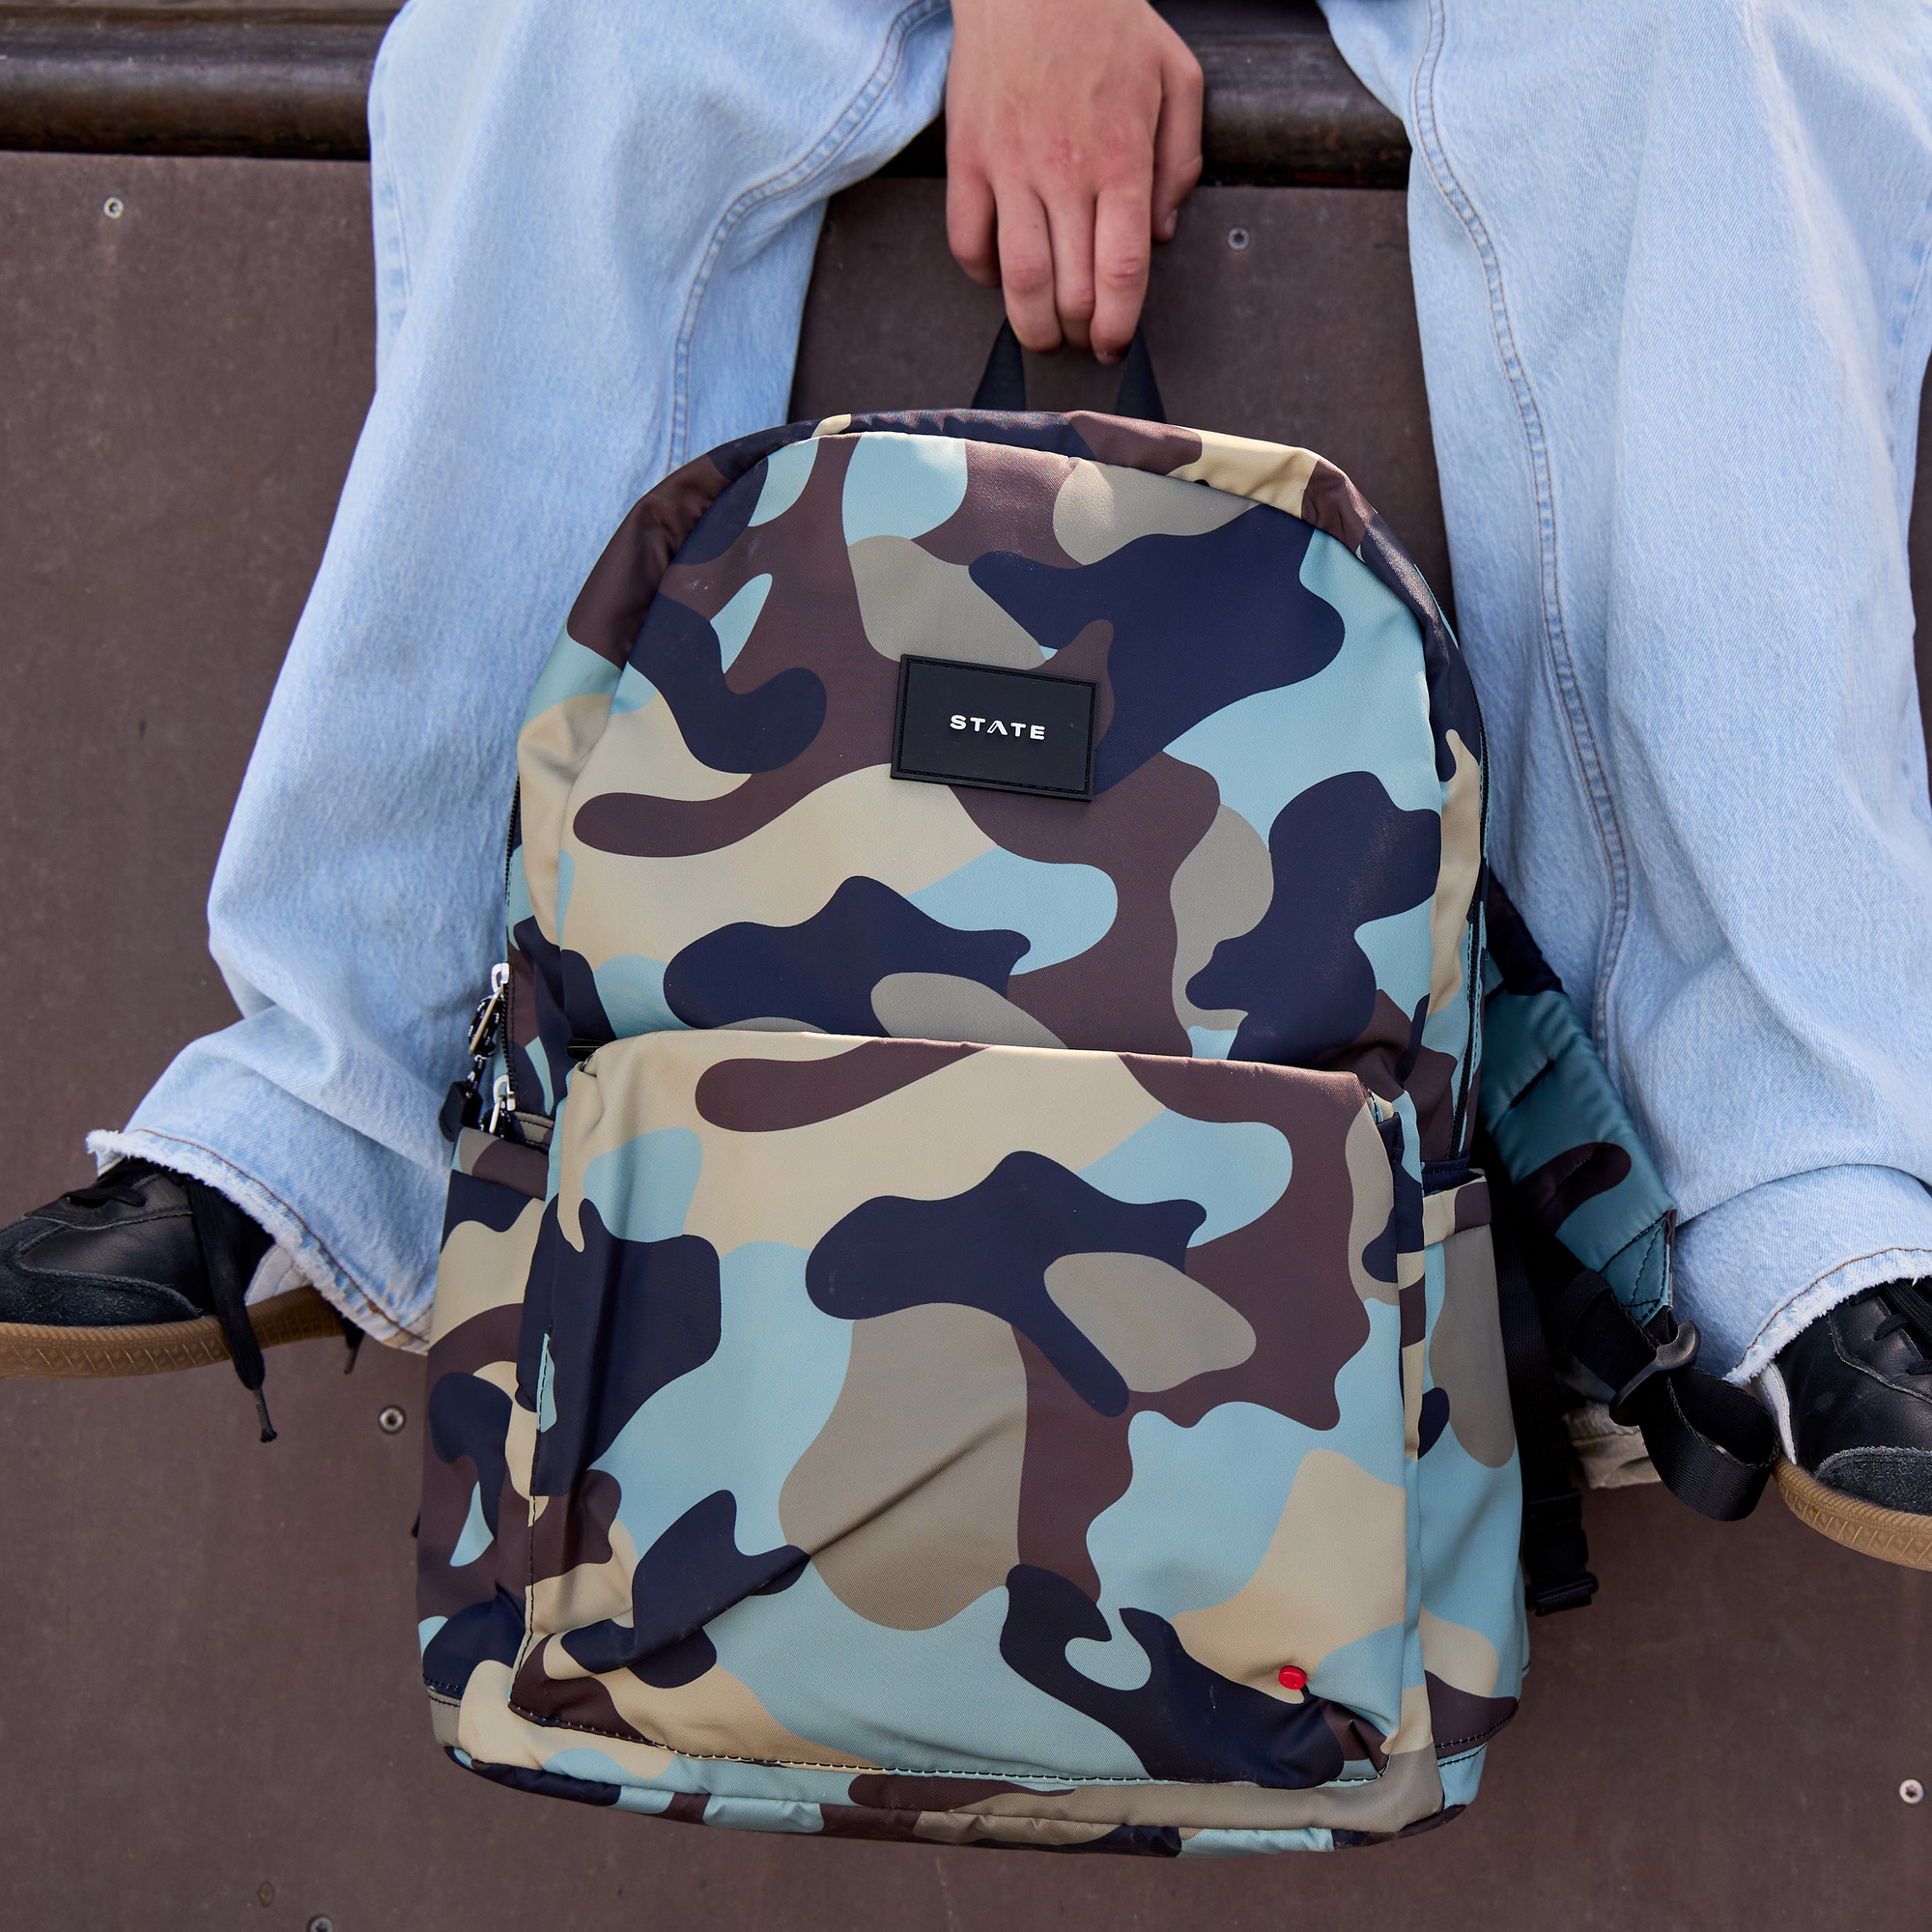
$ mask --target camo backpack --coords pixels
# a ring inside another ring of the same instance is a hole
[[[444,1123],[457,1143],[434,1321],[420,1551],[422,1657],[438,1737],[461,1766],[516,1788],[715,1826],[951,1842],[1191,1855],[1352,1845],[1430,1825],[1468,1801],[1525,1666],[1520,1487],[1484,1179],[1471,1165],[1484,990],[1486,770],[1481,715],[1458,646],[1420,573],[1345,474],[1306,450],[1164,425],[1142,363],[1144,401],[1117,416],[999,409],[832,417],[747,437],[679,469],[635,505],[587,580],[526,706],[508,861],[507,945]]]

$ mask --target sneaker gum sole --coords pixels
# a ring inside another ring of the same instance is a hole
[[[1775,1472],[1779,1492],[1788,1509],[1801,1522],[1849,1548],[1897,1566],[1932,1571],[1932,1518],[1892,1510],[1836,1492],[1795,1464],[1780,1459]]]
[[[75,1328],[38,1324],[0,1324],[0,1378],[107,1378],[164,1373],[226,1362],[230,1354],[216,1321],[211,1315],[191,1321],[143,1325]],[[313,1339],[342,1339],[340,1318],[316,1291],[306,1286],[270,1297],[247,1308],[251,1322],[262,1348]]]

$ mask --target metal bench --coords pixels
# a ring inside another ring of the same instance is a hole
[[[54,5],[0,8],[0,147],[67,152],[230,155],[288,158],[367,159],[369,149],[363,107],[377,45],[396,9],[386,6],[255,7],[134,5],[104,10]],[[1389,187],[1403,185],[1409,150],[1400,124],[1375,101],[1341,60],[1309,0],[1180,0],[1164,11],[1194,46],[1207,80],[1205,143],[1208,182]],[[943,141],[916,142],[895,172],[943,174]]]

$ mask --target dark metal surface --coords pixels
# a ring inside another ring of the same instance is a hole
[[[1401,188],[1406,180],[1410,147],[1401,123],[1367,91],[1343,60],[1314,4],[1270,4],[1270,0],[1189,0],[1161,8],[1194,49],[1204,71],[1204,182]]]
[[[365,96],[376,51],[393,9],[231,6],[128,6],[106,11],[62,6],[0,6],[0,148],[77,152],[207,154],[353,159],[368,157]],[[1399,123],[1367,94],[1342,61],[1314,6],[1252,0],[1179,0],[1163,10],[1195,46],[1206,75],[1205,142],[1208,181],[1400,186],[1406,176],[1407,145]],[[898,176],[944,176],[944,123],[934,123],[892,166]]]
[[[0,18],[0,148],[76,152],[367,158],[366,105],[369,76],[388,15],[368,11],[125,9],[96,13],[65,8],[9,8]]]
[[[417,1686],[412,1576],[422,1378],[414,1361],[370,1346],[351,1378],[332,1344],[275,1350],[267,1384],[281,1440],[259,1446],[250,1404],[227,1370],[99,1384],[0,1383],[0,1924],[49,1932],[158,1928],[458,1932],[558,1921],[576,1932],[733,1930],[1264,1932],[1416,1921],[1437,1932],[1647,1932],[1678,1927],[1917,1932],[1932,1877],[1932,1807],[1899,1803],[1901,1779],[1932,1780],[1932,1578],[1852,1556],[1801,1528],[1773,1498],[1745,1525],[1707,1525],[1654,1489],[1587,1499],[1597,1606],[1538,1624],[1522,1715],[1495,1743],[1482,1798],[1467,1817],[1409,1843],[1329,1857],[1187,1864],[823,1842],[690,1829],[518,1796],[461,1774],[436,1752]],[[0,874],[9,915],[9,1064],[33,1072],[0,1115],[0,1216],[84,1174],[78,1131],[119,1119],[182,1038],[231,1015],[203,946],[201,897],[251,736],[322,544],[371,381],[371,294],[362,171],[297,163],[1,156],[0,462],[9,485],[0,537]],[[1156,283],[1160,374],[1177,417],[1300,438],[1338,456],[1414,541],[1433,484],[1395,199],[1245,191],[1201,198]],[[931,239],[933,188],[871,187],[837,208],[810,304],[800,400],[809,410],[946,400],[971,387],[990,330]],[[1036,371],[1045,401],[1091,379],[1058,362]],[[1254,238],[1237,265],[1210,255],[1236,214]]]

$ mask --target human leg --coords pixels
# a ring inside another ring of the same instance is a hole
[[[1462,631],[1483,693],[1498,781],[1492,853],[1591,1028],[1680,1205],[1679,1302],[1706,1333],[1706,1362],[1747,1379],[1833,1303],[1932,1265],[1932,819],[1912,662],[1905,527],[1932,310],[1923,266],[1932,232],[1932,31],[1922,6],[1861,5],[1820,18],[1784,2],[1571,9],[1559,29],[1523,0],[1326,0],[1342,51],[1411,130],[1410,243]]]
[[[620,9],[414,0],[386,40],[371,99],[382,349],[380,382],[323,562],[244,781],[211,895],[212,945],[244,1018],[183,1051],[121,1133],[94,1137],[99,1153],[143,1155],[218,1188],[269,1231],[334,1305],[385,1341],[422,1342],[446,1164],[436,1110],[461,1060],[461,1028],[492,955],[518,705],[596,551],[638,494],[695,451],[783,415],[799,316],[824,197],[875,168],[938,110],[947,43],[943,0],[799,0],[736,12],[729,35],[668,2]]]

